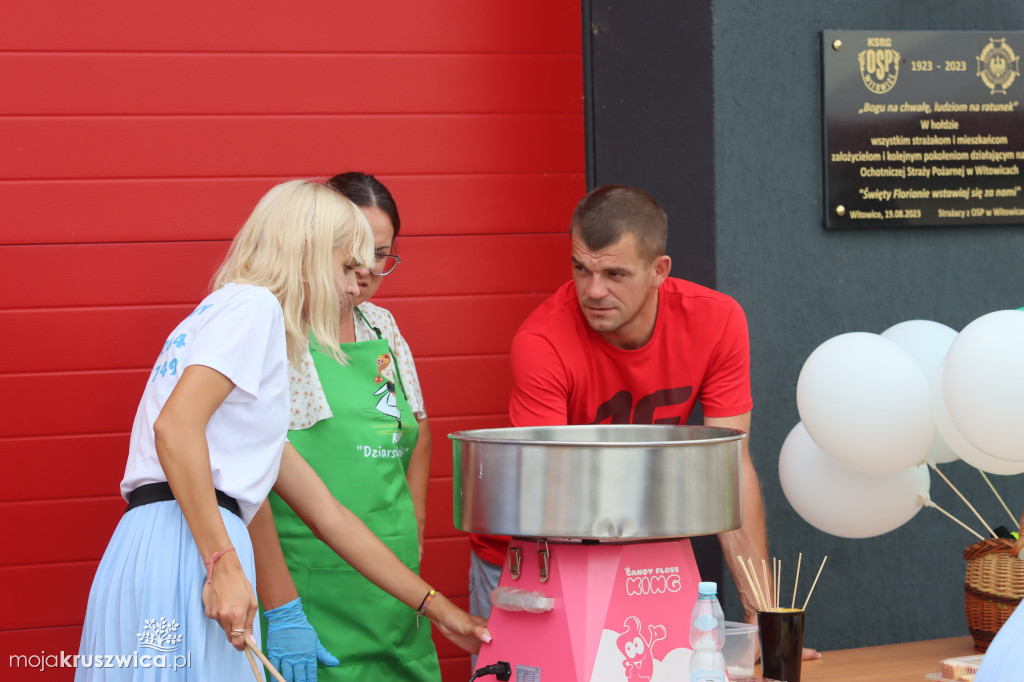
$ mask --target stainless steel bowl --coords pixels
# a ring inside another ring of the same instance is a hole
[[[678,537],[712,534],[737,528],[741,525],[740,462],[744,432],[732,429],[696,426],[624,425],[589,425],[468,430],[448,434],[453,443],[454,499],[454,525],[467,532],[546,538],[617,540]]]

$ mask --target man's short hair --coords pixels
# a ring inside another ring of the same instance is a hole
[[[573,214],[570,233],[578,236],[587,248],[593,251],[599,251],[614,245],[627,233],[633,235],[639,257],[649,263],[665,253],[667,238],[667,215],[654,198],[639,189],[620,185],[609,185],[596,188],[580,200]]]

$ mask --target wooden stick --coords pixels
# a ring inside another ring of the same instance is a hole
[[[776,558],[772,556],[772,590],[774,594],[774,598],[772,604],[773,608],[777,608],[778,604],[777,577],[777,573]]]
[[[795,602],[796,594],[798,586],[799,576],[802,559],[802,551],[798,556],[798,563],[796,571],[796,577],[794,583],[793,595],[791,602],[791,609],[795,608]]]
[[[772,589],[772,583],[769,583],[769,580],[767,570],[767,564],[766,560],[762,558],[761,562],[762,564],[762,571],[764,579],[767,592],[767,601],[770,608],[774,601],[771,594]]]
[[[740,555],[736,555],[736,558],[740,565],[747,580],[752,592],[754,591],[753,588],[748,571]],[[760,604],[759,604],[755,594],[755,605],[759,608]],[[737,582],[737,588],[741,587]]]
[[[245,652],[248,659],[253,672],[255,678],[257,682],[263,682],[263,678],[255,658],[252,653],[247,644]]]
[[[808,602],[815,587],[819,577],[827,559],[827,554],[823,559],[822,563],[817,574],[808,594],[803,606],[801,610],[805,611]]]
[[[776,599],[775,604],[775,608],[778,609],[781,607],[779,602],[781,589],[782,567],[782,563],[781,558],[778,562],[778,572],[776,577],[775,590],[775,595]]]
[[[1002,498],[997,491],[984,471],[978,468],[978,471],[990,488],[997,499],[1011,519],[1012,524],[1011,529],[1018,526],[1019,520],[1015,518]]]
[[[758,609],[762,611],[766,610],[761,602],[761,599],[753,580],[748,570],[746,565],[741,557],[737,554],[737,560],[739,561],[744,573],[745,574],[753,592]]]
[[[245,637],[248,650],[255,654],[275,679],[279,682],[287,682],[265,656],[250,634],[246,633]]]
[[[767,610],[768,606],[761,595],[761,590],[759,588],[757,581],[750,569],[746,568],[746,564],[739,556],[735,557],[739,560],[739,565],[743,567],[743,572],[746,576],[746,580],[751,584],[751,588],[754,592],[754,598],[758,603],[758,608],[761,610]]]
[[[761,593],[760,585],[755,567],[750,557],[748,557],[747,561],[749,564],[750,572],[753,577],[754,581],[754,585],[760,596],[761,603],[765,606],[765,610],[767,611],[767,603],[762,592]]]
[[[923,497],[925,506],[933,508],[940,512],[959,525],[980,540],[984,540],[985,538],[948,512],[935,503],[931,500]]]
[[[765,597],[765,593],[764,588],[761,584],[761,580],[758,576],[758,569],[754,567],[754,560],[750,557],[746,557],[746,563],[750,564],[751,568],[751,574],[754,578],[754,587],[756,587],[760,596],[761,594],[761,602],[764,606],[766,611],[768,610],[768,601]]]
[[[989,525],[988,525],[977,511],[966,499],[960,492],[938,468],[935,464],[930,464],[931,468],[946,482],[975,515],[992,537],[996,537],[996,535]]]

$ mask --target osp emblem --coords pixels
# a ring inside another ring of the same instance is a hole
[[[1006,94],[1007,89],[1020,74],[1019,67],[1019,57],[1015,55],[1013,49],[1007,45],[1005,39],[991,39],[977,58],[977,74],[993,94]]]
[[[901,57],[899,52],[891,48],[876,48],[861,51],[858,55],[860,73],[865,86],[872,92],[876,94],[883,94],[889,92],[894,86],[897,80],[899,71],[899,65]]]

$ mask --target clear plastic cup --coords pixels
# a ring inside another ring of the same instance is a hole
[[[758,629],[757,625],[727,621],[725,621],[725,642],[722,652],[726,662],[727,669],[730,679],[734,680],[747,678],[753,676],[755,663]]]

